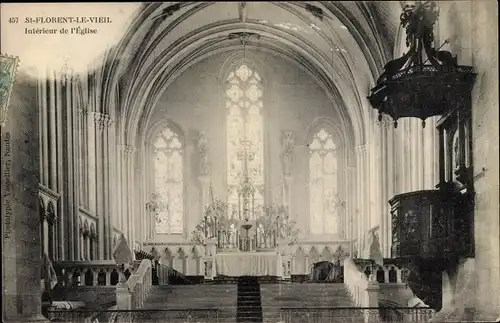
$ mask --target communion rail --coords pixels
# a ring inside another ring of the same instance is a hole
[[[146,310],[102,310],[98,311],[94,310],[73,310],[69,311],[61,310],[50,310],[48,313],[48,319],[52,322],[81,323],[91,323],[95,322],[106,323],[146,323],[161,322],[182,323],[209,322],[219,323],[219,310],[215,309],[183,309],[161,310],[150,309]]]
[[[337,322],[354,323],[366,322],[373,323],[391,322],[406,323],[425,323],[429,322],[432,316],[432,310],[428,308],[389,307],[322,307],[313,308],[313,307],[305,308],[280,308],[280,323],[333,323]],[[369,321],[365,320],[370,317]]]
[[[53,309],[49,311],[48,318],[53,322],[82,323],[103,322],[110,323],[151,323],[155,322],[190,323],[200,322],[213,323],[228,321],[217,309],[198,309],[144,310],[76,310],[66,311]],[[401,323],[428,323],[432,315],[431,310],[427,308],[401,308],[397,307],[375,308],[340,307],[328,307],[288,308],[284,307],[279,309],[280,315],[280,323],[334,323],[338,322],[353,323],[362,322],[364,317],[379,317],[375,320],[370,320],[370,323],[394,322]]]

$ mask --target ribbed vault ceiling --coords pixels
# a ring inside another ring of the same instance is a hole
[[[143,4],[126,34],[117,47],[109,53],[104,77],[109,81],[103,90],[112,104],[116,104],[123,121],[122,128],[128,141],[136,141],[135,136],[143,131],[148,124],[152,109],[166,87],[187,68],[210,56],[243,49],[241,39],[228,37],[232,33],[244,32],[257,34],[261,37],[251,37],[247,43],[247,51],[267,51],[292,61],[305,70],[323,87],[347,124],[351,124],[358,136],[362,136],[365,98],[386,61],[391,58],[399,24],[400,2],[359,1],[333,2],[170,2]],[[319,13],[314,13],[315,9],[321,9]]]

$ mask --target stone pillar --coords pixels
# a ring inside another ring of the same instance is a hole
[[[41,101],[40,104],[41,104],[39,108],[41,117],[40,130],[42,134],[48,134],[48,111],[49,107],[48,105],[47,90],[49,86],[46,73],[40,75],[41,77],[39,83],[40,84],[39,88]],[[44,136],[39,136],[41,140],[41,148],[42,154],[40,155],[40,159],[42,162],[43,167],[41,169],[41,176],[40,183],[46,187],[49,187],[48,180],[49,167],[48,162],[49,158],[48,139],[46,135]]]
[[[95,210],[94,214],[97,218],[98,246],[98,259],[106,259],[105,250],[105,222],[104,217],[105,213],[104,206],[104,173],[103,152],[104,152],[103,143],[104,115],[98,112],[94,112],[93,114],[96,130],[94,139],[95,153],[95,177],[94,179],[96,196],[95,201]]]
[[[126,229],[125,235],[130,246],[133,248],[135,239],[134,238],[134,232],[133,228],[134,218],[134,202],[133,198],[135,189],[134,178],[133,174],[134,170],[134,163],[135,165],[134,155],[135,149],[131,146],[126,146],[125,151],[125,173],[127,184],[126,182],[125,203],[125,210],[126,218],[125,216],[126,225],[127,231]]]
[[[103,213],[104,227],[104,259],[112,259],[113,224],[112,217],[112,200],[114,200],[114,190],[112,193],[110,184],[111,170],[115,167],[109,162],[114,160],[110,159],[110,146],[113,147],[110,143],[110,128],[114,121],[107,115],[105,115],[102,122],[103,132],[103,189],[105,194],[103,195],[104,201],[103,207],[104,211]]]
[[[39,213],[38,185],[40,180],[39,157],[39,120],[36,95],[38,85],[28,76],[18,72],[10,98],[6,125],[1,128],[0,146],[1,150],[1,194],[0,194],[2,226],[2,301],[3,308],[2,322],[12,323],[27,322],[50,322],[41,315],[41,286],[40,282],[42,262],[41,255],[41,224]]]
[[[367,176],[367,171],[368,165],[366,156],[367,154],[365,145],[360,145],[356,147],[356,158],[357,184],[357,195],[358,199],[357,203],[359,207],[358,236],[358,252],[360,253],[364,250],[365,236],[370,225],[369,221],[370,217],[368,204],[369,205],[368,197],[369,197],[368,191],[370,182]]]
[[[63,133],[62,128],[64,120],[63,119],[64,114],[68,113],[69,108],[64,103],[65,100],[62,81],[63,76],[59,71],[55,75],[55,86],[56,100],[55,105],[57,113],[56,114],[56,147],[54,147],[56,151],[57,160],[53,160],[51,161],[57,165],[56,172],[56,191],[63,196],[63,178],[65,170],[63,170],[63,156],[68,156],[63,149]],[[67,217],[67,212],[65,212],[68,197],[59,199],[57,207],[58,211],[58,215],[57,230],[59,231],[57,235],[57,260],[66,260],[67,239],[68,239],[66,226],[68,222]],[[68,127],[72,127],[72,125],[67,125]]]
[[[397,178],[396,175],[397,170],[397,166],[395,154],[394,129],[389,122],[386,128],[387,151],[386,152],[386,161],[387,179],[386,183],[387,187],[387,195],[390,200],[396,193]],[[386,200],[387,213],[385,215],[388,224],[386,228],[387,235],[386,236],[386,241],[385,241],[387,250],[386,251],[388,257],[391,258],[392,236],[392,216],[390,212],[390,206]]]
[[[365,307],[375,308],[379,307],[379,292],[380,288],[378,283],[369,281],[367,286],[366,291],[368,295],[367,300],[367,304],[364,304]],[[380,321],[378,309],[370,309],[365,312],[365,322],[367,323],[376,322]]]
[[[124,221],[123,217],[125,208],[124,209],[125,193],[124,195],[125,190],[126,180],[124,177],[124,171],[125,167],[124,163],[125,159],[125,147],[127,146],[121,145],[117,145],[117,190],[118,200],[117,213],[118,211],[117,218],[117,229],[123,232],[124,225]]]
[[[347,231],[346,233],[347,239],[351,241],[357,237],[357,233],[356,231],[358,219],[357,218],[358,214],[356,211],[357,203],[357,199],[355,198],[356,182],[356,178],[355,167],[349,166],[346,169],[347,186],[346,203],[346,211]],[[350,242],[349,255],[352,256],[353,252],[353,246]]]
[[[95,143],[96,139],[96,135],[98,127],[98,120],[94,112],[89,111],[87,123],[88,129],[87,147],[88,147],[87,153],[88,177],[88,211],[92,214],[96,215],[96,195],[97,197],[96,188],[96,147]]]
[[[127,284],[125,283],[119,283],[116,288],[116,302],[117,310],[132,310],[132,293],[129,289]]]
[[[201,221],[204,218],[205,214],[205,207],[210,203],[209,198],[210,198],[209,194],[210,186],[210,175],[206,174],[203,174],[198,176],[201,186],[201,198],[200,209],[201,207],[200,214],[201,218],[197,220]]]
[[[291,175],[285,175],[284,177],[285,185],[285,189],[286,191],[284,192],[285,196],[284,195],[285,200],[285,204],[288,208],[288,214],[292,219],[293,217],[293,209],[292,194],[293,176]]]
[[[74,235],[75,220],[78,213],[75,216],[75,210],[78,212],[73,203],[78,203],[78,190],[75,190],[74,182],[78,180],[78,167],[75,167],[78,161],[75,152],[78,146],[74,144],[74,137],[77,133],[75,129],[77,125],[75,122],[76,107],[73,106],[72,91],[73,88],[71,76],[64,74],[61,77],[61,92],[62,94],[60,111],[62,111],[61,121],[64,125],[64,132],[62,140],[60,155],[67,156],[60,164],[62,173],[59,174],[61,183],[65,181],[68,185],[61,185],[63,198],[61,200],[66,202],[61,205],[62,210],[61,215],[61,219],[65,242],[63,244],[67,245],[66,255],[62,252],[63,259],[70,260],[74,260],[75,246],[76,239]]]

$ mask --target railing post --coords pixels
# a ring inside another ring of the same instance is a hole
[[[389,274],[390,268],[384,267],[383,266],[384,272],[384,283],[388,283],[390,282],[390,278]]]
[[[396,269],[397,277],[397,282],[398,284],[402,284],[402,271],[404,270],[400,269]]]
[[[116,295],[117,309],[120,310],[131,310],[133,306],[132,301],[132,292],[128,289],[128,285],[125,283],[119,283],[116,288]]]
[[[375,322],[379,322],[379,316],[377,308],[379,307],[379,293],[380,287],[377,282],[369,281],[366,288],[367,298],[367,302],[366,306],[370,308],[365,314],[365,323]]]

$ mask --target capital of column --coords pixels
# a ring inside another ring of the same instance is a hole
[[[101,131],[106,127],[108,127],[112,125],[113,124],[113,120],[109,117],[109,115],[98,112],[92,112],[92,115],[95,123]]]
[[[118,145],[118,147],[120,150],[123,156],[126,158],[130,157],[135,151],[135,148],[133,146],[127,145]]]
[[[355,148],[356,153],[359,154],[366,153],[367,149],[366,144],[361,144],[363,145],[357,145]]]
[[[107,127],[111,127],[113,125],[114,121],[115,120],[111,119],[111,116],[110,118],[108,114],[107,116],[105,126]]]
[[[77,111],[77,112],[79,116],[86,115],[87,115],[88,111],[85,109],[78,108]]]

